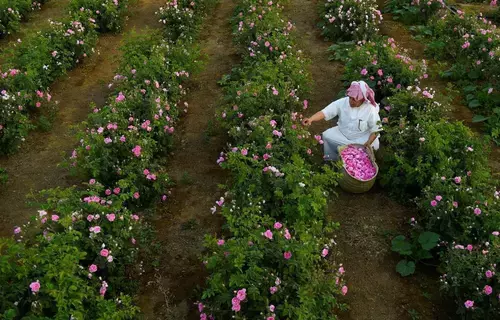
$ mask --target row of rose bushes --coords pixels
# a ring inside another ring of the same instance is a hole
[[[217,162],[231,173],[232,178],[224,197],[217,200],[212,212],[220,212],[227,222],[226,233],[221,237],[207,236],[205,245],[208,252],[204,259],[209,275],[199,306],[200,319],[309,319],[336,319],[335,311],[344,307],[337,299],[338,295],[348,293],[342,278],[344,271],[342,265],[334,267],[335,242],[330,238],[337,224],[327,222],[325,215],[327,201],[340,176],[329,166],[320,166],[314,160],[313,149],[321,137],[313,138],[301,124],[302,115],[298,113],[308,107],[307,95],[311,80],[307,69],[308,61],[297,47],[294,39],[293,24],[283,16],[283,1],[239,0],[232,20],[234,41],[242,56],[242,63],[221,81],[225,94],[217,115],[223,127],[228,130],[231,139],[227,150],[221,154]]]
[[[500,98],[500,39],[496,25],[481,15],[468,15],[458,9],[456,13],[448,10],[432,10],[432,14],[424,15],[420,12],[420,20],[404,20],[408,23],[425,24],[416,28],[420,37],[426,44],[426,53],[435,60],[447,62],[447,70],[441,72],[441,76],[457,83],[461,89],[465,100],[469,107],[476,115],[473,121],[486,121],[487,132],[491,135],[496,143],[500,143],[500,110],[498,106]],[[411,8],[401,8],[397,10],[393,7],[388,7],[391,12],[403,17],[411,12]]]
[[[413,243],[422,245],[421,236],[425,231],[439,234],[439,246],[431,248],[434,255],[440,258],[441,264],[439,269],[443,274],[441,281],[443,290],[455,299],[459,307],[458,311],[465,319],[493,319],[500,311],[500,278],[497,274],[500,270],[500,210],[499,195],[488,168],[487,140],[478,136],[460,122],[447,120],[445,115],[449,108],[448,101],[429,88],[419,88],[420,80],[427,77],[425,64],[411,59],[390,39],[372,36],[373,42],[359,41],[356,46],[340,44],[331,47],[335,59],[341,59],[345,64],[344,78],[346,86],[352,81],[363,79],[375,90],[382,105],[381,114],[384,131],[382,138],[383,148],[380,178],[381,184],[399,199],[403,199],[407,204],[416,204],[419,209],[419,217],[411,219],[413,237],[398,244],[398,250],[406,259],[406,267],[411,268],[416,260],[432,258],[432,254],[418,257]]]
[[[163,156],[169,149],[176,119],[185,105],[182,100],[186,92],[183,86],[190,73],[197,70],[200,54],[194,40],[202,18],[216,1],[190,0],[167,3],[157,15],[169,26],[171,21],[188,32],[174,35],[166,28],[161,32],[149,32],[131,35],[122,47],[123,59],[112,85],[116,89],[104,107],[93,109],[79,134],[81,144],[72,154],[68,162],[87,182],[83,188],[54,189],[42,192],[39,214],[25,225],[14,229],[15,237],[11,239],[0,239],[0,312],[2,319],[130,319],[137,318],[139,310],[134,304],[131,297],[137,288],[133,279],[144,270],[137,262],[141,250],[147,257],[153,230],[144,222],[144,215],[159,201],[165,201],[169,181],[161,166]],[[189,12],[189,19],[184,15]]]
[[[14,0],[12,1],[4,1],[0,2],[0,38],[19,30],[20,26],[20,22],[27,17],[29,13],[35,10],[39,10],[46,1],[44,0],[37,1],[25,0]]]
[[[5,59],[0,71],[0,154],[9,154],[18,150],[30,130],[35,127],[34,120],[38,120],[38,124],[43,128],[50,125],[50,121],[54,114],[56,106],[49,91],[49,86],[58,78],[74,67],[87,56],[93,53],[99,32],[120,31],[127,9],[128,0],[108,0],[104,1],[96,0],[72,0],[69,5],[68,17],[59,22],[52,21],[50,27],[29,36],[20,43],[15,43],[3,52]]]

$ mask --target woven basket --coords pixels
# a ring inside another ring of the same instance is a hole
[[[343,162],[342,170],[343,176],[339,182],[340,187],[345,191],[353,193],[363,193],[368,191],[372,188],[375,183],[379,170],[379,168],[376,162],[374,154],[372,149],[364,147],[364,145],[360,144],[351,144],[351,145],[364,148],[367,152],[376,170],[376,174],[372,179],[368,180],[360,180],[351,176],[347,171]],[[342,150],[349,146],[349,145],[338,146],[339,157],[342,151]]]

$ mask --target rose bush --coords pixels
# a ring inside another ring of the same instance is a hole
[[[432,0],[428,1],[412,0],[390,0],[384,9],[384,12],[389,12],[393,14],[395,20],[399,20],[407,24],[418,24],[427,22],[431,18],[441,9],[445,8],[445,4],[443,0]]]
[[[19,30],[20,26],[20,22],[27,17],[30,12],[35,10],[39,10],[46,1],[44,0],[37,1],[25,0],[12,0],[10,1],[4,1],[0,2],[0,38]]]
[[[332,39],[347,41],[353,40],[357,41],[370,39],[376,35],[378,31],[378,26],[382,20],[382,14],[377,8],[376,2],[372,0],[368,1],[352,0],[329,0],[320,6],[320,16],[322,21],[319,25],[322,30],[322,35],[332,40]]]
[[[394,38],[381,38],[376,41],[363,42],[359,42],[354,48],[348,47],[348,51],[343,45],[332,45],[329,50],[335,54],[335,59],[339,59],[345,63],[345,70],[343,78],[346,89],[354,79],[365,81],[368,85],[374,89],[376,98],[380,101],[385,97],[391,96],[394,91],[404,90],[407,86],[418,85],[421,79],[427,76],[426,71],[427,67],[425,61],[420,62],[411,59],[403,49],[395,43]]]
[[[217,161],[223,168],[231,171],[232,181],[224,196],[217,200],[211,213],[220,212],[226,219],[229,235],[226,239],[207,237],[206,246],[208,252],[204,259],[210,274],[199,305],[200,319],[225,318],[233,317],[237,319],[264,317],[268,319],[336,319],[335,310],[344,306],[337,301],[337,295],[346,294],[348,289],[341,280],[344,269],[337,265],[338,272],[328,273],[323,267],[327,258],[336,256],[332,243],[327,239],[335,226],[325,222],[324,212],[328,197],[341,175],[328,166],[318,167],[312,149],[321,139],[313,138],[301,124],[302,116],[297,112],[308,107],[308,101],[304,100],[311,78],[306,69],[307,61],[296,47],[292,36],[293,24],[283,17],[281,1],[241,0],[233,17],[235,42],[241,49],[242,63],[221,81],[225,95],[217,114],[222,126],[227,129],[231,140],[228,150],[221,153]],[[333,258],[329,263],[336,263]]]

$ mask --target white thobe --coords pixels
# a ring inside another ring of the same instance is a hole
[[[375,107],[369,102],[364,102],[360,107],[354,108],[350,106],[349,97],[345,97],[337,100],[327,106],[322,111],[325,116],[325,120],[330,120],[337,116],[339,117],[337,125],[323,132],[324,149],[325,159],[330,160],[337,160],[338,156],[337,148],[340,146],[355,143],[363,144],[367,142],[371,134],[382,130],[380,125],[379,106]],[[379,147],[379,138],[377,137],[371,145],[377,151]]]

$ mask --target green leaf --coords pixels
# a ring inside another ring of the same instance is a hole
[[[415,271],[415,263],[412,261],[402,260],[397,264],[396,269],[396,270],[402,277],[408,276],[414,273]]]
[[[400,235],[395,237],[392,241],[392,250],[402,255],[410,255],[412,254],[412,250],[411,245],[406,239],[403,235]]]
[[[470,108],[475,108],[481,106],[481,104],[478,100],[474,99],[475,100],[471,100],[468,105],[469,105]]]
[[[428,231],[421,233],[418,238],[418,241],[421,245],[424,250],[429,250],[435,247],[437,244],[439,240],[439,234],[433,232],[429,232]]]
[[[464,92],[469,93],[475,92],[477,87],[474,85],[470,85],[466,86],[463,88]]]
[[[489,119],[489,117],[482,115],[475,115],[472,120],[473,123],[476,123],[485,121]]]

